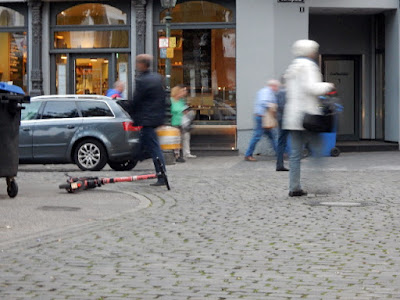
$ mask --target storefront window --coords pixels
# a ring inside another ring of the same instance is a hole
[[[110,5],[98,3],[85,3],[76,5],[60,11],[59,5],[53,3],[52,7],[54,12],[52,21],[51,34],[52,39],[50,52],[56,63],[56,78],[52,83],[51,89],[59,94],[67,93],[76,94],[90,94],[105,95],[108,89],[112,86],[117,79],[126,82],[126,95],[131,87],[129,79],[131,75],[129,69],[131,39],[130,13],[131,5],[125,1],[119,1],[115,7]],[[93,49],[100,49],[102,50],[93,52]],[[61,52],[66,54],[59,54]]]
[[[171,72],[171,87],[183,83],[188,87],[188,104],[197,111],[196,120],[220,122],[235,124],[236,118],[236,79],[235,46],[236,42],[235,33],[235,29],[189,29],[185,30],[173,30],[172,35],[176,40],[176,46],[174,49],[174,56],[171,60],[172,71]],[[165,58],[160,57],[158,63],[158,72],[165,75]],[[160,30],[159,36],[165,36],[164,32]]]
[[[212,22],[232,22],[233,16],[232,11],[224,7],[224,6],[207,1],[192,1],[179,4],[173,9],[171,14],[173,23],[189,23]],[[161,14],[160,19],[162,23],[166,15],[166,9]]]
[[[25,19],[23,15],[11,9],[4,7],[0,7],[0,27],[12,27],[25,26]]]
[[[4,7],[0,7],[0,81],[11,83],[20,87],[27,91],[27,73],[26,69],[27,63],[27,45],[26,32],[16,31],[10,31],[9,27],[24,26],[24,16],[17,12]],[[7,28],[7,30],[3,29]]]
[[[190,1],[177,5],[172,11],[172,23],[203,23],[200,28],[195,25],[189,29],[176,29],[180,24],[173,25],[169,49],[160,47],[160,43],[165,37],[165,28],[158,29],[158,72],[165,75],[165,63],[167,55],[171,60],[171,87],[180,84],[185,84],[188,88],[188,103],[196,113],[196,124],[236,125],[236,31],[232,24],[227,24],[225,28],[204,28],[204,23],[227,22],[232,22],[233,17],[232,11],[218,4],[206,1]],[[166,11],[162,11],[160,15],[160,22],[162,23]]]
[[[116,8],[109,5],[93,3],[88,3],[84,4],[77,5],[63,11],[57,15],[57,25],[125,25],[127,22],[127,15],[122,11]]]
[[[56,55],[56,94],[63,95],[67,94],[67,67],[68,57],[66,54]]]
[[[54,48],[57,49],[87,48],[129,48],[129,30],[117,30],[115,31],[77,31],[59,32],[55,32],[54,37]]]
[[[128,81],[129,75],[128,77],[129,63],[129,55],[127,54],[122,54],[118,53],[116,54],[117,62],[117,80],[125,83],[125,89],[123,93],[123,97],[124,99],[128,99],[129,92],[127,86],[128,88]]]

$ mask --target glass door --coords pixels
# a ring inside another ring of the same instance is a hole
[[[80,56],[76,56],[72,58],[73,64],[73,73],[74,77],[73,84],[73,93],[78,94],[84,94],[105,95],[109,87],[110,71],[111,71],[109,67],[111,59],[111,55],[95,55],[87,56],[84,57]]]

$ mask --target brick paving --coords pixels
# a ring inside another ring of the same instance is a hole
[[[242,157],[213,157],[199,158],[168,168],[172,189],[149,187],[149,181],[108,185],[100,195],[106,202],[108,193],[121,192],[132,197],[132,201],[140,202],[143,208],[134,210],[122,206],[120,213],[90,222],[83,222],[78,226],[64,226],[56,231],[34,233],[28,238],[0,244],[0,299],[300,299],[400,299],[400,199],[398,195],[400,183],[400,152],[389,153],[343,154],[337,158],[327,158],[323,172],[317,172],[307,159],[303,161],[304,187],[310,192],[307,197],[294,199],[287,196],[287,172],[275,172],[274,160],[263,156],[257,163],[245,162]],[[55,181],[54,177],[62,177],[62,166],[39,174],[36,179]],[[359,204],[362,206],[320,206],[319,202],[341,202]],[[133,173],[142,173],[151,169],[149,164],[137,167]],[[35,174],[34,169],[28,172],[22,171],[18,175],[22,180]],[[95,175],[103,176],[119,174],[106,170]],[[2,198],[2,203],[9,201],[18,202],[18,198],[11,200]],[[113,206],[118,207],[118,201],[113,199]],[[82,191],[90,194],[96,191]]]

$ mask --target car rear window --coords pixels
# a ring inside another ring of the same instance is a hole
[[[78,104],[81,111],[83,117],[112,117],[114,116],[112,112],[108,106],[105,102],[87,101],[79,101]]]
[[[73,101],[47,101],[42,114],[42,119],[51,119],[68,118],[72,118],[79,117],[78,111],[76,105]]]

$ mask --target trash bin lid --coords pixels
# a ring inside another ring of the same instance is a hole
[[[16,93],[18,94],[25,95],[25,93],[21,87],[14,85],[10,85],[4,82],[0,82],[0,92],[3,91],[11,93]]]

